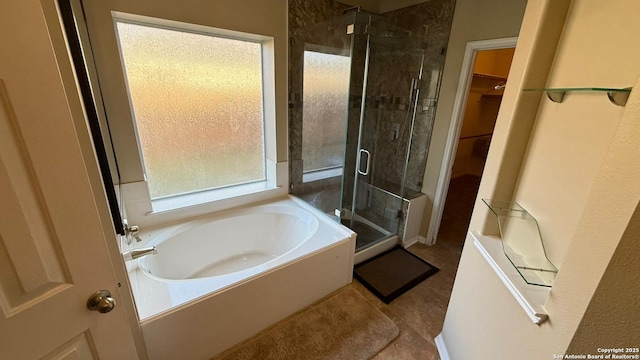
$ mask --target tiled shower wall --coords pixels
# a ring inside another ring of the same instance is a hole
[[[421,188],[437,100],[437,86],[444,60],[444,55],[453,16],[455,0],[432,0],[427,2],[381,15],[385,22],[410,31],[418,40],[415,46],[415,51],[424,50],[425,56],[422,82],[418,85],[420,89],[420,100],[417,107],[410,150],[407,142],[411,132],[411,108],[409,96],[412,78],[416,76],[419,70],[416,55],[391,49],[385,46],[372,46],[365,111],[365,130],[363,137],[363,146],[371,151],[372,157],[370,185],[399,193],[408,150],[409,158],[405,183],[406,192],[417,192]],[[296,194],[310,193],[333,186],[339,191],[339,179],[328,179],[312,183],[302,184],[302,55],[305,42],[342,47],[346,38],[344,34],[327,32],[326,27],[310,32],[314,25],[340,16],[349,6],[330,0],[289,0],[289,34],[290,38],[289,71],[289,116],[290,178]],[[345,167],[346,181],[352,181],[355,163],[358,128],[356,121],[350,121],[347,131],[347,159]],[[363,78],[357,71],[363,72],[364,55],[365,41],[357,41],[361,46],[353,51],[352,81]],[[349,117],[355,119],[359,118],[361,86],[351,85]],[[350,199],[351,195],[347,190],[344,199]]]

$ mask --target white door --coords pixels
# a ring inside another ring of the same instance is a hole
[[[108,253],[106,241],[115,241],[105,236],[98,210],[82,155],[78,137],[58,69],[42,8],[44,2],[37,0],[2,1],[0,13],[0,359],[136,359],[137,355],[132,335],[118,291],[116,276]],[[87,310],[87,299],[97,290],[110,290],[116,303],[115,309],[107,313]]]

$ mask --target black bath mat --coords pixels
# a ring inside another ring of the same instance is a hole
[[[355,266],[354,271],[354,277],[385,303],[387,304],[425,279],[436,273],[439,269],[435,267],[399,246],[397,246],[392,249],[378,255]]]

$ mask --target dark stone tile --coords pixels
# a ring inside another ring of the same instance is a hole
[[[436,89],[429,89],[430,77],[440,74],[444,63],[443,50],[447,45],[456,0],[432,0],[414,6],[382,14],[378,19],[393,26],[379,25],[390,31],[388,38],[378,34],[370,49],[367,79],[367,97],[364,118],[366,131],[363,137],[363,146],[373,152],[372,175],[380,183],[391,184],[391,188],[383,187],[390,191],[399,191],[403,177],[406,187],[417,190],[421,188],[434,113],[435,102],[429,102],[429,111],[424,111],[421,105],[414,132],[421,135],[412,140],[413,153],[409,157],[408,173],[404,176],[411,123],[410,98],[412,79],[417,77],[422,65],[425,69],[423,81],[420,86],[423,99]],[[291,43],[289,58],[289,91],[299,95],[302,89],[302,57],[305,42],[343,48],[345,40],[351,41],[345,34],[341,25],[329,26],[326,22],[323,27],[317,24],[337,19],[348,6],[331,0],[290,0],[289,5],[289,35]],[[352,61],[350,92],[358,99],[350,102],[347,136],[345,173],[351,173],[355,170],[351,164],[355,162],[358,127],[364,71],[365,35],[357,34]],[[290,122],[290,151],[293,159],[297,159],[301,152],[300,133],[302,118],[296,115]],[[393,34],[408,33],[412,36],[400,46],[396,42]],[[398,139],[393,138],[392,123],[399,127]],[[421,55],[417,55],[420,49],[425,50],[424,63]]]

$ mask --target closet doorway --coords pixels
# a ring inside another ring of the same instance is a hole
[[[479,186],[501,101],[515,48],[505,49],[483,50],[477,52],[471,84],[468,91],[462,125],[457,146],[440,227],[438,234],[438,241],[453,241],[460,242],[464,241]]]
[[[489,147],[515,49],[516,38],[511,38],[468,43],[467,49],[461,72],[459,88],[454,107],[454,111],[437,191],[434,200],[434,205],[427,238],[430,245],[439,242],[450,242],[463,243],[477,194]]]

